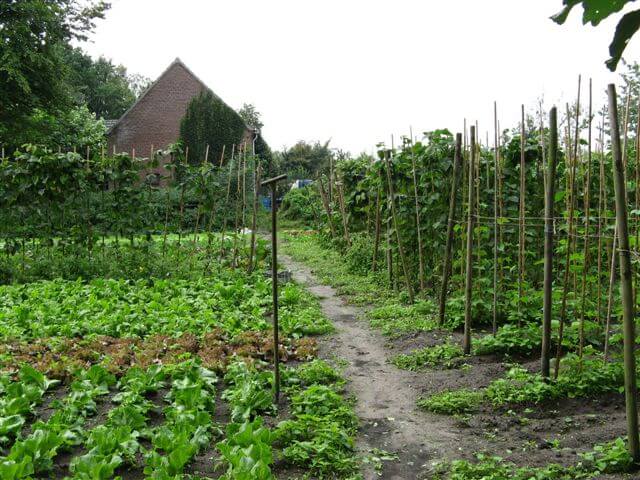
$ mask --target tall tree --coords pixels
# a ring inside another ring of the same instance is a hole
[[[261,120],[261,113],[257,111],[254,105],[250,104],[244,103],[238,112],[241,117],[247,126],[253,129],[261,129],[264,125]]]
[[[66,56],[66,61],[70,69],[68,81],[74,96],[75,102],[79,105],[86,104],[90,111],[94,112],[98,118],[113,119],[118,118],[133,104],[135,100],[146,88],[149,84],[150,80],[139,75],[128,75],[126,68],[121,65],[115,65],[109,60],[103,57],[94,60],[79,48],[67,49]]]
[[[64,60],[64,50],[71,40],[84,40],[89,32],[94,28],[94,20],[102,17],[110,5],[101,0],[3,0],[0,4],[0,35],[3,39],[0,43],[0,135],[7,135],[20,126],[36,108],[50,111],[69,106],[72,102],[65,79],[68,68]]]

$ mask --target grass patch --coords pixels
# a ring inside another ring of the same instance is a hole
[[[561,398],[581,398],[609,393],[623,392],[624,376],[622,362],[605,362],[602,357],[594,354],[592,349],[587,348],[585,352],[593,356],[581,359],[571,353],[564,359],[559,377],[556,381],[545,381],[540,374],[530,372],[518,365],[512,367],[504,377],[493,381],[484,390],[473,390],[463,389],[442,392],[419,400],[418,405],[435,413],[450,414],[473,413],[482,402],[488,402],[495,406],[513,405],[543,402]]]
[[[441,392],[426,398],[418,400],[418,406],[434,413],[450,415],[456,415],[472,413],[476,411],[484,399],[483,392],[469,389],[462,389],[458,390],[452,390]]]
[[[448,343],[423,348],[415,350],[408,354],[401,354],[394,357],[391,361],[396,367],[406,370],[416,371],[429,366],[442,366],[446,368],[455,368],[459,366],[463,357],[462,349],[457,344]]]
[[[368,313],[371,327],[381,330],[384,335],[392,337],[397,337],[407,333],[432,331],[438,328],[437,323],[433,317],[434,306],[432,301],[428,300],[419,301],[412,305],[405,305],[398,303],[389,304],[375,308]]]
[[[580,454],[583,460],[576,465],[570,466],[555,464],[550,464],[543,467],[519,467],[510,462],[505,462],[501,457],[476,454],[476,461],[472,462],[464,460],[455,461],[445,468],[444,476],[436,476],[435,478],[446,478],[450,480],[567,480],[576,480],[596,478],[601,475],[627,472],[631,470],[633,463],[625,442],[621,437],[615,440],[604,444],[596,445],[592,451]]]
[[[283,252],[290,255],[296,260],[304,263],[312,268],[321,281],[334,287],[340,295],[348,295],[352,303],[359,305],[371,304],[380,306],[390,299],[397,298],[397,295],[386,287],[383,275],[370,273],[366,276],[350,271],[343,254],[324,245],[318,234],[305,232],[295,234],[291,232],[282,236],[285,240],[282,247]]]

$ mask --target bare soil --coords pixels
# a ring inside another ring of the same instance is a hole
[[[590,399],[566,399],[541,405],[530,405],[497,409],[487,406],[474,415],[460,418],[432,414],[421,410],[416,403],[419,398],[449,389],[485,387],[493,380],[502,376],[514,360],[532,370],[538,367],[538,359],[507,359],[496,356],[469,357],[462,368],[452,369],[432,368],[417,372],[400,370],[388,362],[395,355],[443,342],[452,332],[419,333],[391,339],[371,329],[365,320],[366,308],[350,305],[347,298],[338,296],[333,288],[320,284],[310,269],[283,254],[279,261],[293,273],[293,278],[318,297],[323,311],[335,324],[337,332],[319,340],[320,356],[346,363],[344,374],[349,381],[346,389],[357,398],[356,412],[361,420],[358,448],[363,456],[375,448],[397,454],[398,460],[383,463],[382,473],[370,468],[364,472],[366,479],[424,479],[433,477],[434,463],[444,460],[473,459],[476,452],[486,452],[524,466],[541,466],[549,463],[574,464],[580,461],[579,453],[591,450],[594,444],[609,441],[625,434],[624,400],[622,395],[611,395]],[[640,476],[607,475],[607,479],[636,478]],[[453,334],[456,342],[459,334]]]

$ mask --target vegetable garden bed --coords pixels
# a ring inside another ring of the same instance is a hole
[[[244,268],[231,268],[226,261],[211,263],[205,242],[185,242],[181,248],[172,244],[165,262],[173,263],[177,254],[196,268],[175,272],[172,278],[161,278],[114,275],[119,278],[52,279],[0,286],[0,370],[0,478],[8,480],[38,478],[109,479],[173,479],[192,478],[265,479],[307,475],[318,478],[341,478],[356,474],[358,467],[354,451],[354,437],[358,423],[351,405],[341,394],[344,383],[335,368],[316,358],[317,348],[313,336],[332,331],[332,325],[321,313],[316,299],[292,282],[281,289],[280,332],[280,359],[287,363],[281,377],[284,395],[280,405],[273,405],[273,377],[268,363],[274,358],[271,325],[270,283],[259,270],[249,275]],[[92,255],[112,260],[134,248],[107,242]],[[137,248],[138,263],[157,263],[157,243]],[[26,255],[25,272],[37,271],[43,258],[34,253]],[[11,257],[5,259],[8,270],[23,262]],[[61,256],[54,246],[50,258]]]

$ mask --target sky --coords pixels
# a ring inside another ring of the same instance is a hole
[[[353,153],[372,152],[379,141],[390,145],[392,134],[396,139],[412,130],[415,137],[439,127],[461,132],[465,121],[478,122],[480,138],[493,137],[493,101],[497,102],[501,127],[517,126],[522,103],[532,115],[543,97],[546,108],[575,101],[579,74],[583,76],[583,103],[588,79],[593,78],[595,103],[602,104],[607,83],[619,81],[619,75],[609,73],[604,64],[618,17],[608,20],[595,27],[581,24],[582,9],[576,8],[564,26],[555,25],[548,17],[561,9],[562,0],[196,0],[111,0],[112,7],[83,48],[95,57],[102,55],[130,70],[154,79],[178,56],[210,87],[234,109],[251,102],[262,114],[264,137],[273,149],[291,146],[300,140],[325,142]],[[639,60],[640,36],[631,42],[624,57],[630,61]]]

